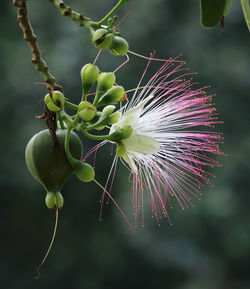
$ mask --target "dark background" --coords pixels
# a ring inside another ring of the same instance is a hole
[[[135,4],[135,9],[120,26],[123,36],[129,41],[131,50],[147,55],[156,49],[156,56],[163,58],[173,57],[181,53],[191,71],[199,72],[197,78],[201,85],[212,85],[208,92],[215,95],[214,99],[223,124],[217,126],[216,130],[224,132],[225,142],[222,149],[228,156],[217,158],[223,166],[210,171],[217,176],[212,182],[214,187],[204,187],[202,201],[194,201],[195,208],[182,210],[176,205],[169,213],[174,224],[171,228],[167,220],[163,220],[159,228],[148,210],[145,214],[145,227],[132,232],[112,202],[104,208],[103,221],[99,222],[99,198],[102,191],[93,183],[84,185],[73,176],[62,189],[65,200],[64,208],[60,212],[58,230],[54,246],[41,272],[41,279],[34,280],[35,270],[47,249],[53,228],[54,213],[46,208],[44,201],[45,191],[31,176],[26,167],[24,157],[25,146],[32,135],[45,127],[45,122],[33,118],[43,113],[43,97],[47,92],[45,87],[34,83],[43,81],[31,62],[31,54],[16,20],[16,9],[12,5],[12,1],[1,1],[0,20],[0,95],[1,166],[0,183],[0,233],[0,280],[1,288],[65,288],[112,289],[116,288],[145,289],[157,288],[182,289],[250,289],[250,227],[250,193],[250,119],[249,114],[250,96],[249,33],[245,24],[239,1],[234,1],[232,9],[225,21],[225,28],[206,30],[200,27],[198,1],[166,0],[138,0],[129,2],[118,13],[121,17]],[[93,60],[97,52],[91,44],[88,30],[78,26],[70,20],[61,16],[55,7],[46,1],[28,1],[30,16],[43,56],[57,80],[64,87],[65,95],[73,102],[78,102],[81,94],[80,70],[83,65]],[[117,172],[113,190],[113,195],[132,223],[133,219],[131,206],[132,196],[131,186],[128,182],[128,171],[120,165]],[[131,56],[130,62],[117,73],[118,82],[127,89],[135,87],[147,61]],[[89,0],[66,1],[75,9],[94,19],[100,19],[116,1]],[[112,159],[108,145],[97,154],[96,178],[103,184],[108,173]],[[123,61],[123,57],[115,57],[105,52],[97,63],[102,71],[112,71]],[[86,152],[94,142],[83,140]]]

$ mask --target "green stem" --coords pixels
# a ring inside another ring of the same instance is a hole
[[[109,135],[93,135],[89,133],[85,130],[83,130],[81,131],[83,135],[84,135],[90,139],[95,140],[107,140],[109,137]]]
[[[77,110],[78,110],[78,105],[76,105],[70,102],[66,101],[65,102],[65,106],[66,106],[72,109]]]
[[[104,18],[94,24],[98,25],[96,26],[100,26],[110,18],[126,1],[122,0],[120,0],[115,6]]]
[[[74,165],[76,161],[72,156],[70,152],[69,145],[70,134],[72,129],[73,128],[68,128],[67,131],[65,139],[65,145],[64,143],[66,156],[68,160],[74,169]]]

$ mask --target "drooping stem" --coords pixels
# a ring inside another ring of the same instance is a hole
[[[72,109],[77,110],[78,110],[78,105],[76,105],[68,101],[65,101],[65,106],[66,106]]]
[[[109,137],[109,135],[93,135],[89,133],[85,130],[81,130],[82,134],[89,138],[89,139],[96,140],[107,140]]]
[[[24,38],[27,41],[30,48],[32,52],[32,61],[34,64],[36,68],[41,74],[45,81],[50,84],[54,89],[56,85],[56,81],[52,74],[49,72],[48,67],[46,63],[41,56],[41,54],[36,40],[37,38],[33,31],[33,29],[29,21],[28,15],[28,11],[26,3],[26,0],[14,0],[13,3],[14,6],[18,7],[18,13],[17,11],[18,21],[20,26],[23,32]]]
[[[40,277],[40,270],[46,260],[51,249],[54,242],[54,241],[56,234],[58,223],[58,208],[56,208],[55,220],[55,224],[52,237],[49,247],[42,261],[39,266],[38,265],[36,272],[37,270],[37,277],[36,275],[35,279],[39,279]]]
[[[80,26],[89,26],[91,22],[91,19],[86,17],[82,14],[73,11],[71,7],[64,4],[65,3],[61,0],[49,0],[49,2],[53,3],[58,9],[62,15],[68,17],[78,24]]]

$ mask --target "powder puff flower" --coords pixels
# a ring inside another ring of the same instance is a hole
[[[129,169],[133,178],[133,206],[136,220],[141,212],[143,221],[143,206],[144,194],[148,195],[152,209],[152,213],[158,220],[162,214],[168,217],[167,206],[172,206],[171,197],[174,197],[182,208],[192,205],[191,197],[199,198],[201,185],[209,182],[210,173],[206,171],[206,167],[220,166],[218,162],[211,157],[214,154],[222,154],[217,146],[222,140],[221,134],[210,129],[218,122],[214,106],[211,102],[212,96],[206,94],[203,88],[193,89],[197,83],[192,82],[188,69],[183,67],[184,63],[173,60],[167,60],[145,86],[141,86],[150,62],[147,67],[130,102],[122,108],[122,112],[119,121],[111,127],[110,134],[123,129],[131,130],[127,137],[118,142],[117,152],[105,188],[107,188],[109,182],[113,183],[112,171],[115,172],[118,158]],[[104,198],[103,193],[102,202]]]

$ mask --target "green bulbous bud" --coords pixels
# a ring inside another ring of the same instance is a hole
[[[126,40],[123,38],[119,36],[113,36],[112,38],[112,42],[109,48],[112,54],[119,56],[118,55],[124,56],[123,55],[127,54],[129,47],[129,46]]]
[[[47,208],[52,209],[55,207],[56,201],[56,197],[55,193],[47,192],[45,200],[45,205],[46,203]]]
[[[46,94],[45,99],[44,97],[44,102],[46,106],[47,106],[49,110],[55,112],[59,111],[64,108],[65,99],[63,94],[59,91],[54,91],[53,90],[52,95],[51,97],[50,94]]]
[[[114,110],[116,107],[113,105],[109,105],[105,107],[104,106],[104,110],[103,108],[101,115],[102,113],[102,116],[110,115]]]
[[[119,119],[121,114],[120,115],[120,111],[119,113],[118,111],[114,113],[109,116],[110,122],[110,124],[114,124],[118,122]]]
[[[107,31],[109,30],[105,29],[102,28],[95,31],[92,36],[92,41],[97,48],[100,49],[105,49],[109,47],[111,45],[112,41],[112,35]]]
[[[75,171],[77,178],[84,182],[90,182],[94,179],[95,175],[95,172],[92,166],[87,163],[79,161],[77,165],[77,167]]]
[[[115,81],[116,77],[115,79],[115,74],[112,72],[104,72],[100,74],[98,78],[98,86],[99,88],[100,86],[101,90],[105,90],[105,91],[112,87],[114,85]]]
[[[92,86],[97,80],[99,75],[99,68],[95,65],[89,63],[89,64],[84,65],[81,70],[81,72],[82,86],[84,95],[86,95],[88,93]]]
[[[88,101],[84,101],[80,103],[78,107],[78,111],[79,115],[82,119],[82,120],[86,121],[90,121],[91,120],[95,117],[97,112],[96,107],[89,102]]]
[[[108,90],[100,99],[97,105],[100,106],[116,103],[122,98],[125,92],[124,91],[123,87],[119,86],[114,86]]]
[[[125,154],[126,153],[126,149],[124,144],[120,142],[121,143],[118,143],[116,150],[116,155],[119,157],[123,157]]]

